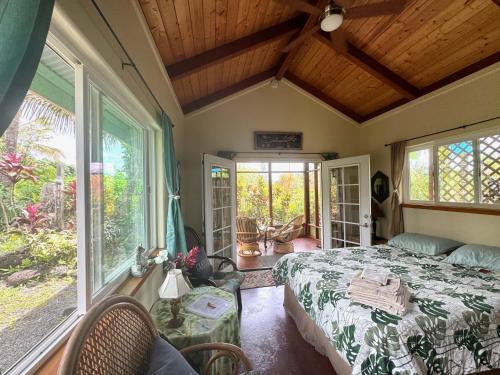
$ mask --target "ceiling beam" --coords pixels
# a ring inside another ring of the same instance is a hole
[[[285,76],[286,72],[294,58],[300,49],[301,43],[285,55],[285,57],[282,61],[277,72],[276,77],[277,80],[281,80]],[[300,32],[298,36],[299,36],[305,33],[314,26],[317,22],[317,17],[311,14],[307,19]],[[317,0],[316,7],[323,8],[326,3],[326,0]]]
[[[179,62],[166,66],[167,72],[171,79],[178,79],[190,74],[201,70],[211,65],[219,63],[242,54],[278,39],[293,35],[299,31],[304,21],[304,16],[298,16],[281,23],[270,27],[226,44],[207,51]]]
[[[406,98],[411,100],[414,99],[420,95],[419,89],[408,82],[367,54],[346,40],[346,51],[341,51],[334,48],[328,34],[323,32],[313,34],[316,39],[334,50],[352,63],[358,66],[396,91]]]
[[[445,77],[440,80],[425,87],[420,90],[420,96],[428,94],[445,86],[470,75],[476,72],[500,61],[500,52],[497,52],[460,70]],[[401,99],[382,108],[372,112],[362,118],[362,122],[366,121],[408,102],[410,101],[406,99]]]
[[[252,86],[268,79],[272,77],[276,74],[276,68],[274,68],[269,70],[259,73],[244,80],[215,92],[187,104],[181,105],[184,114],[187,114],[223,98],[248,88]]]
[[[310,94],[316,97],[340,112],[354,120],[360,123],[364,118],[351,109],[324,93],[322,91],[289,72],[287,72],[284,77],[294,84]]]

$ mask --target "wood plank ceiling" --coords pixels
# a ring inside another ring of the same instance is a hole
[[[327,34],[316,33],[300,46],[287,54],[281,50],[298,35],[307,22],[313,24],[317,21],[278,0],[139,0],[142,9],[184,112],[188,113],[273,76],[284,77],[357,121],[362,122],[479,70],[500,60],[500,7],[497,0],[410,0],[400,14],[348,20],[343,21],[342,28],[348,42],[346,52],[339,53],[333,49]],[[350,6],[379,2],[379,0],[351,0]]]

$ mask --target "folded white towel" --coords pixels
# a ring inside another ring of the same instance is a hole
[[[361,274],[361,278],[364,279],[368,281],[374,282],[381,286],[386,285],[388,281],[389,273],[385,271],[367,268],[365,268]]]

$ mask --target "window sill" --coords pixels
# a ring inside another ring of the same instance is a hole
[[[409,208],[431,210],[446,211],[477,214],[487,215],[500,216],[500,209],[491,209],[475,207],[448,206],[440,205],[417,204],[411,203],[403,203],[402,206],[404,208]]]
[[[34,373],[37,375],[52,375],[57,373],[59,366],[60,362],[62,359],[67,341],[66,339],[60,343],[60,347],[43,363],[40,366]],[[157,266],[156,264],[150,268],[142,278],[135,278],[130,276],[115,290],[114,294],[121,294],[133,296],[138,292],[141,287]],[[152,255],[156,255],[158,250],[157,250],[152,253]]]

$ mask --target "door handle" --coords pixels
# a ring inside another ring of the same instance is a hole
[[[358,224],[359,228],[360,227],[368,228],[369,226],[369,224],[367,223],[360,224],[362,223]]]

